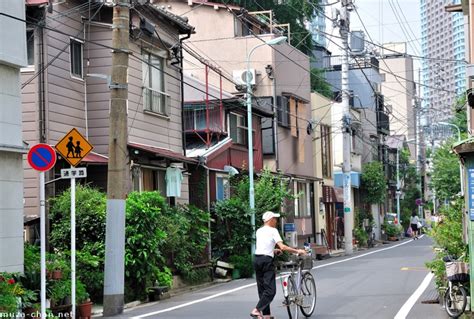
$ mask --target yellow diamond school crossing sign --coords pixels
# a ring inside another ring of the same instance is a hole
[[[70,132],[65,135],[55,146],[55,148],[60,155],[69,163],[74,167],[78,165],[84,158],[94,147],[89,143],[85,137],[81,135],[77,129],[73,128]]]

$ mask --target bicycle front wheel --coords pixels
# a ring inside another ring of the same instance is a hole
[[[298,294],[297,287],[294,280],[292,276],[291,275],[288,279],[288,295],[285,299],[285,303],[287,308],[289,319],[297,319],[298,317],[298,307],[297,302]]]
[[[463,314],[465,310],[467,303],[467,295],[464,287],[460,286],[453,285],[452,288],[447,290],[444,297],[445,305],[445,309],[448,314],[451,318],[457,318]]]
[[[314,277],[308,272],[303,275],[301,285],[301,292],[303,297],[302,299],[302,303],[300,306],[301,311],[304,316],[309,317],[312,315],[315,309],[316,305],[317,292],[316,291],[316,285]]]

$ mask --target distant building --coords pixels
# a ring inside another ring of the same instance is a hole
[[[443,0],[439,1],[421,0],[420,5],[422,35],[421,33],[422,56],[427,58],[422,60],[422,108],[432,108],[436,113],[432,113],[440,121],[451,117],[452,113],[452,107],[458,95],[462,94],[465,88],[465,52],[464,29],[464,19],[462,13],[450,13],[445,11],[445,6],[449,4],[459,4],[461,0]]]
[[[390,135],[401,135],[405,136],[407,140],[415,139],[415,115],[414,100],[416,96],[416,91],[414,79],[414,75],[413,58],[406,54],[407,43],[388,43],[384,45],[385,50],[382,51],[381,65],[384,70],[382,74],[384,80],[381,84],[381,93],[384,95],[385,103],[391,106],[390,121]],[[414,160],[416,158],[415,149],[415,144],[411,143],[410,150]]]

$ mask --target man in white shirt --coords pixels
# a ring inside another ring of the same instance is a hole
[[[256,231],[256,247],[254,259],[254,267],[256,275],[257,285],[259,297],[259,301],[250,314],[251,317],[261,319],[270,315],[270,305],[276,293],[275,267],[273,261],[275,253],[279,254],[284,251],[301,255],[306,255],[306,251],[302,249],[298,249],[292,248],[284,244],[278,231],[276,228],[278,220],[277,219],[281,215],[268,211],[263,214],[262,218],[264,225]],[[274,249],[276,245],[279,249]]]

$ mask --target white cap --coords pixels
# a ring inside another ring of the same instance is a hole
[[[280,214],[277,214],[270,211],[268,211],[263,214],[262,219],[265,223],[266,222],[273,218],[277,218],[280,217]]]

